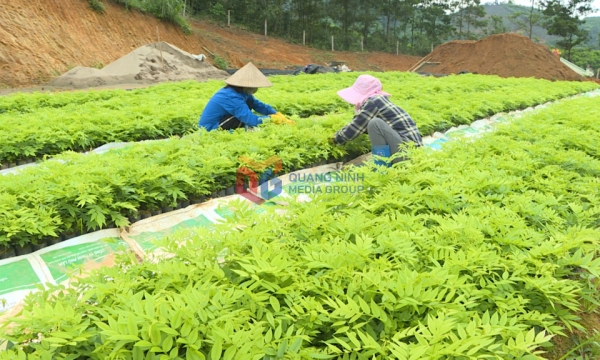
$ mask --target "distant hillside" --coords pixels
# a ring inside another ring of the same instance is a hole
[[[600,17],[588,17],[585,19],[587,23],[583,26],[586,30],[590,31],[590,38],[587,42],[588,45],[595,48],[600,48],[599,40],[600,26]]]
[[[509,20],[509,15],[519,12],[527,14],[529,13],[530,8],[518,5],[502,4],[497,5],[483,5],[488,16],[502,16],[504,25],[511,31],[517,31],[517,27],[513,22]],[[545,29],[539,26],[534,26],[532,33],[532,40],[539,39],[539,42],[545,44],[554,45],[558,37],[549,35]],[[528,37],[528,33],[524,31],[518,31],[524,35]],[[522,20],[526,20],[526,16],[522,16]]]
[[[504,25],[511,31],[517,31],[517,26],[509,20],[508,16],[516,12],[529,13],[530,8],[525,6],[516,5],[506,4],[487,4],[483,6],[489,18],[493,15],[502,16]],[[587,42],[587,45],[594,48],[600,48],[598,41],[598,35],[600,28],[600,17],[588,17],[584,26],[590,33],[590,38]],[[533,40],[539,39],[538,41],[543,44],[554,45],[559,38],[555,36],[548,35],[546,30],[539,26],[534,26],[533,31]],[[528,34],[524,32],[520,32],[527,36]],[[521,19],[526,19],[525,15]]]

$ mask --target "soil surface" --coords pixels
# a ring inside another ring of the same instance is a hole
[[[420,71],[443,74],[454,74],[464,71],[481,74],[493,74],[503,77],[532,77],[551,80],[582,80],[583,78],[565,65],[544,46],[533,42],[527,37],[514,33],[505,34],[493,35],[478,41],[459,40],[445,43],[435,48],[432,53],[426,56],[424,62],[437,64],[425,64],[417,70]]]
[[[229,65],[238,68],[251,60],[257,67],[264,68],[284,69],[288,67],[301,66],[309,64],[325,65],[331,61],[343,61],[351,70],[360,71],[370,70],[375,71],[405,71],[418,62],[422,57],[376,52],[358,52],[327,51],[315,49],[307,46],[292,44],[282,40],[248,32],[232,27],[222,26],[209,22],[194,22],[194,28],[201,33],[204,38],[212,43],[207,49],[226,59]],[[202,51],[209,57],[209,53]]]
[[[259,67],[278,69],[295,66],[304,66],[310,63],[322,65],[332,60],[344,61],[351,70],[374,70],[379,71],[406,70],[421,58],[417,57],[382,53],[367,53],[329,52],[293,44],[274,38],[246,32],[239,29],[204,21],[191,21],[193,30],[191,35],[185,35],[179,27],[134,10],[127,10],[123,7],[110,1],[104,2],[107,11],[102,14],[94,12],[86,0],[50,0],[36,1],[15,0],[3,2],[0,9],[0,89],[4,88],[4,93],[11,92],[10,88],[37,90],[53,79],[77,67],[84,67],[101,69],[140,47],[161,41],[166,42],[193,55],[206,54],[208,63],[214,64],[212,53],[226,60],[229,67],[237,68],[250,61]],[[113,87],[106,84],[97,84],[96,88]],[[140,86],[138,81],[125,87]],[[87,77],[91,70],[85,70]],[[53,86],[46,86],[47,91]]]
[[[543,357],[549,360],[562,360],[566,354],[583,343],[588,339],[594,337],[596,333],[600,331],[600,314],[594,312],[588,313],[582,312],[576,315],[580,318],[579,324],[586,330],[587,334],[575,328],[571,330],[565,329],[566,336],[557,335],[553,337],[551,341],[554,346]],[[593,348],[597,349],[597,345],[595,343],[589,343],[585,346],[580,347],[579,351],[575,351],[569,359],[598,359],[587,352]]]

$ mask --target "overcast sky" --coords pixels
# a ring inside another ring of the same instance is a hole
[[[592,3],[592,7],[594,10],[594,12],[587,16],[600,16],[600,0],[594,0]],[[513,0],[515,4],[527,6],[531,6],[531,0]],[[499,2],[503,2],[505,1],[501,1]]]

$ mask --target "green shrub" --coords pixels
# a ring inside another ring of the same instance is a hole
[[[572,62],[586,70],[588,63],[596,72],[600,67],[600,50],[591,49],[587,48],[572,48],[571,58]]]
[[[13,342],[13,348],[0,354],[0,359],[116,359],[348,359],[364,360],[411,359],[542,359],[551,338],[568,329],[582,329],[576,312],[597,309],[599,296],[595,282],[599,275],[600,213],[598,186],[600,175],[600,129],[597,99],[579,99],[552,106],[473,141],[448,143],[443,151],[432,153],[422,149],[411,152],[411,161],[375,173],[372,164],[353,171],[363,175],[364,192],[313,194],[310,202],[289,201],[289,206],[252,208],[237,202],[230,205],[235,214],[224,223],[205,228],[181,230],[161,243],[175,256],[159,263],[138,263],[131,257],[118,259],[116,267],[102,269],[66,289],[54,288],[29,296],[23,312],[6,324],[0,337]]]
[[[175,23],[179,26],[180,26],[184,33],[187,35],[191,34],[192,30],[191,26],[189,23],[183,16],[179,15],[175,17]]]
[[[352,118],[352,109],[335,94],[338,89],[352,84],[358,74],[345,73],[295,77],[283,76],[271,78],[276,86],[261,91],[260,98],[284,113],[304,117],[328,114],[324,117],[301,120],[293,127],[282,127],[266,124],[257,132],[214,132],[209,136],[199,133],[161,142],[133,144],[125,149],[98,155],[63,154],[58,158],[66,162],[47,161],[14,175],[0,177],[0,188],[7,197],[6,208],[0,210],[0,243],[34,242],[52,233],[60,234],[71,229],[81,220],[85,230],[98,229],[107,224],[126,225],[128,217],[140,209],[152,209],[166,206],[190,196],[209,193],[233,186],[239,155],[280,156],[287,171],[333,157],[338,159],[347,153],[363,152],[370,148],[363,138],[340,147],[327,145],[329,137]],[[223,85],[221,81],[202,83],[194,81],[161,85],[141,90],[47,94],[22,94],[0,98],[1,141],[0,161],[92,148],[112,141],[133,141],[187,134],[197,129],[198,115],[212,94]],[[403,73],[378,74],[395,101],[412,115],[424,135],[438,126],[447,128],[508,109],[522,108],[598,87],[593,82],[556,82],[528,79],[502,79],[490,76],[464,75],[438,79]],[[98,199],[97,190],[107,191]]]
[[[104,13],[105,11],[105,5],[99,0],[88,0],[88,2],[91,8],[95,11],[99,13]]]
[[[182,15],[183,6],[184,6],[183,0],[146,0],[142,1],[136,0],[111,0],[117,3],[124,5],[127,8],[133,8],[150,14],[160,19],[163,19],[171,22],[181,27],[185,34],[191,34],[191,26]]]
[[[66,92],[55,94],[14,94],[0,99],[0,163],[15,162],[30,157],[40,158],[69,150],[80,151],[115,141],[136,141],[184,134],[195,129],[200,113],[212,94],[222,86],[222,82],[213,80],[202,83],[194,82],[171,83],[133,91],[118,90],[85,92]],[[531,79],[503,79],[492,76],[465,75],[440,78],[424,78],[415,74],[388,72],[374,75],[380,78],[387,92],[394,95],[390,98],[408,112],[415,120],[422,134],[427,135],[437,130],[443,130],[500,112],[525,108],[543,102],[590,90],[599,86],[592,82],[555,82]],[[336,95],[336,91],[353,83],[357,73],[332,73],[315,76],[280,76],[270,77],[275,87],[259,91],[260,98],[281,112],[305,118],[314,115],[323,115],[348,111],[350,107]],[[227,68],[224,59],[218,67]]]
[[[226,12],[224,6],[220,2],[216,2],[210,9],[210,14],[216,18],[220,20],[222,19],[226,16]]]
[[[213,56],[214,62],[214,66],[220,69],[224,70],[228,68],[228,64],[225,59],[216,54]]]

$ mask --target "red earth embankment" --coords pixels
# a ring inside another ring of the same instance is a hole
[[[435,48],[426,58],[426,62],[439,62],[438,65],[427,65],[418,70],[432,73],[455,74],[464,71],[481,74],[496,75],[503,77],[532,77],[553,80],[582,80],[581,76],[573,71],[565,65],[544,46],[535,43],[525,36],[513,33],[504,33],[506,34],[493,35],[478,41],[470,41],[462,40],[447,42]]]
[[[187,36],[178,27],[134,10],[128,10],[110,1],[105,1],[106,12],[102,14],[94,12],[85,0],[12,0],[1,2],[0,11],[0,87],[19,87],[43,84],[77,66],[90,67],[101,67],[109,64],[141,46],[156,42],[158,38],[190,53],[209,55],[207,49],[225,59],[230,67],[238,67],[250,61],[261,67],[281,69],[294,65],[304,66],[309,63],[323,64],[331,60],[345,61],[352,70],[406,70],[421,58],[383,53],[363,53],[329,52],[291,44],[281,40],[207,22],[192,21],[193,34]]]

